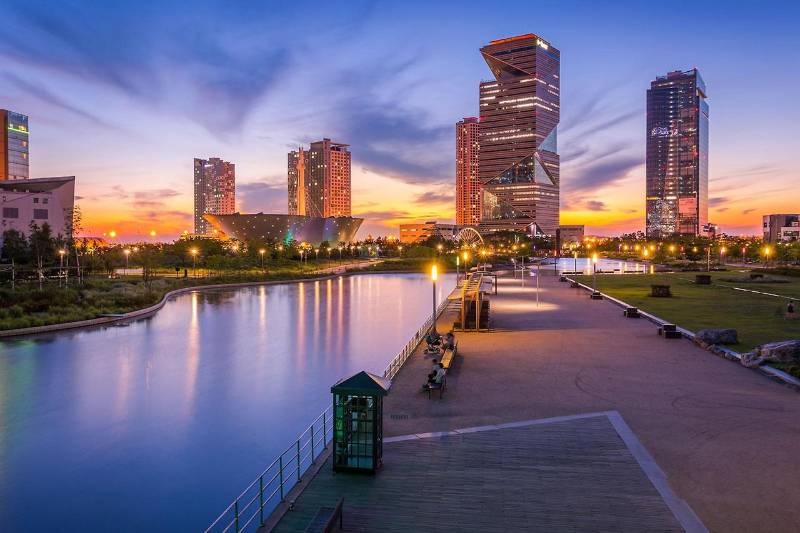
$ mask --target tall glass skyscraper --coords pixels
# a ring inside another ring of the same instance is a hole
[[[210,225],[202,216],[206,214],[226,215],[235,213],[235,165],[217,158],[202,159],[194,158],[194,233],[200,235],[209,234]]]
[[[545,40],[533,34],[528,34],[494,41],[480,50],[495,79],[481,82],[479,92],[480,126],[479,174],[482,190],[482,210],[480,227],[484,231],[513,230],[555,235],[559,220],[559,156],[557,152],[557,126],[560,120],[560,52]]]
[[[700,235],[708,223],[708,167],[709,113],[705,83],[696,68],[688,71],[676,71],[655,78],[647,92],[646,161],[646,230],[648,237],[657,239],[678,235]]]
[[[0,135],[0,181],[6,180],[29,179],[29,139],[28,116],[11,111],[0,109],[0,124],[2,128]]]

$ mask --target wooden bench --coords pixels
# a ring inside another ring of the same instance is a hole
[[[591,292],[590,297],[593,300],[602,300],[603,298],[602,293],[599,293],[601,292],[595,290]]]
[[[449,370],[453,359],[457,353],[457,348],[458,344],[456,340],[452,349],[446,349],[440,361],[443,366],[445,370]]]
[[[664,323],[660,326],[658,330],[658,334],[663,336],[668,339],[682,338],[682,334],[678,331],[675,324]]]
[[[640,318],[640,314],[638,308],[634,307],[626,307],[626,308],[623,312],[623,316],[630,318]]]
[[[335,507],[320,507],[319,509],[305,530],[306,533],[329,533],[342,528],[342,510],[344,498],[340,498]]]

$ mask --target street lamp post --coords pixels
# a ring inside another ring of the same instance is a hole
[[[596,252],[592,254],[593,278],[593,289],[591,297],[594,299],[598,298],[599,294],[597,290],[596,278],[597,268],[598,255]]]
[[[724,256],[727,250],[725,246],[722,246],[720,249],[720,264],[721,266],[724,265]]]
[[[59,280],[59,286],[61,286],[61,280],[63,273],[63,264],[64,256],[67,252],[63,249],[62,249],[58,251],[60,258]]]
[[[431,271],[432,289],[433,287],[432,296],[432,332],[436,334],[436,303],[437,305],[436,296],[436,283],[438,276],[438,267],[435,263],[432,267]]]
[[[457,254],[456,257],[457,276],[457,283],[458,281],[460,276],[459,272],[460,260],[460,255]]]
[[[647,274],[648,272],[647,265],[647,261],[649,253],[648,249],[646,247],[643,251],[644,265],[644,273]]]
[[[128,269],[129,271],[129,258],[131,251],[130,249],[125,249],[123,252],[125,256],[126,262],[125,274],[127,275],[129,274]]]
[[[193,248],[189,251],[192,256],[193,260],[193,271],[192,276],[196,278],[196,260],[198,252],[198,248]]]
[[[259,251],[261,264],[261,268],[263,271],[264,267],[264,259],[266,251],[264,248],[259,249]]]
[[[574,266],[574,273],[576,276],[578,272],[577,269],[577,264],[578,252],[576,251],[573,252]]]

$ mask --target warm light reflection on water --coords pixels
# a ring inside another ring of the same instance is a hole
[[[127,531],[201,531],[330,401],[329,386],[341,377],[361,369],[380,372],[431,312],[431,284],[424,275],[371,275],[295,284],[184,294],[171,301],[154,317],[125,326],[63,333],[0,343],[0,530]],[[444,298],[455,280],[453,276],[439,278],[439,298]]]

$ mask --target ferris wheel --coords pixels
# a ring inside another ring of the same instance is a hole
[[[466,227],[461,229],[456,236],[456,240],[458,243],[460,248],[475,248],[484,243],[483,239],[479,232],[473,227]]]

